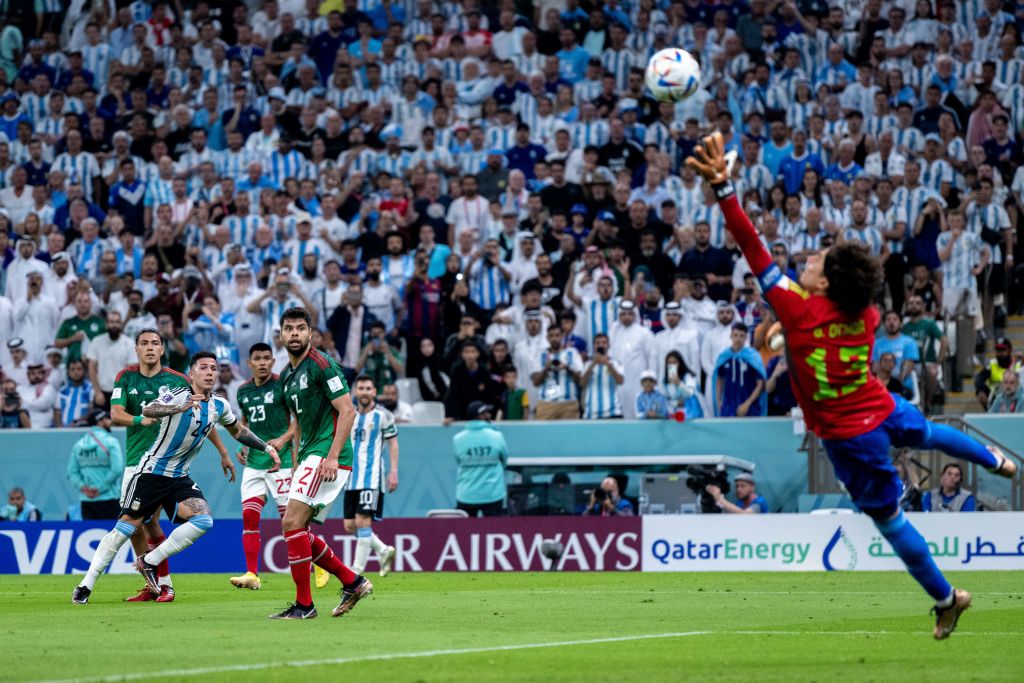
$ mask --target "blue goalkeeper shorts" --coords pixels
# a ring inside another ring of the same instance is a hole
[[[895,408],[885,421],[874,429],[857,437],[824,441],[825,447],[838,479],[843,483],[856,506],[862,511],[876,519],[886,519],[896,512],[903,489],[903,483],[899,478],[890,456],[890,447],[914,447],[926,442],[932,427],[919,410],[899,396],[894,396]]]

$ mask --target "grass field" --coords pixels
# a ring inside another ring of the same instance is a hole
[[[270,622],[264,616],[283,607],[294,595],[289,576],[271,575],[260,592],[236,591],[219,575],[176,575],[177,601],[171,605],[121,603],[140,583],[138,576],[103,576],[87,607],[69,603],[76,577],[0,577],[0,681],[80,680],[243,681],[287,680],[402,681],[678,681],[682,680],[819,681],[1021,681],[1023,660],[1024,572],[955,573],[950,579],[975,593],[974,604],[949,642],[932,641],[928,600],[908,577],[898,573],[787,574],[409,574],[376,580],[376,593],[344,618],[328,616],[337,599],[333,590],[314,593],[321,616],[309,622]]]

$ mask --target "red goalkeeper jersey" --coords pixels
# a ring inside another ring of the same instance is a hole
[[[792,387],[808,428],[823,439],[842,439],[855,437],[870,431],[885,421],[894,408],[894,401],[882,383],[871,373],[870,364],[879,314],[870,306],[860,314],[851,316],[841,312],[829,298],[809,293],[782,273],[761,242],[756,231],[731,189],[719,188],[719,202],[728,226],[760,283],[766,299],[772,307],[785,331],[787,360]]]

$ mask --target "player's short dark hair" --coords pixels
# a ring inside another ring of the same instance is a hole
[[[135,339],[134,339],[136,346],[139,342],[143,334],[153,334],[157,336],[162,342],[162,336],[159,331],[155,328],[149,327],[140,329],[135,335]]]
[[[309,313],[302,307],[292,307],[284,311],[280,318],[279,323],[282,328],[286,320],[297,320],[301,319],[306,322],[307,326],[312,327],[312,319]]]
[[[830,248],[826,256],[822,272],[829,282],[827,295],[837,306],[841,312],[851,316],[860,314],[869,306],[874,295],[881,285],[882,278],[880,263],[871,253],[867,246],[858,243],[848,242]]]
[[[270,345],[264,342],[257,342],[250,347],[248,355],[251,358],[255,352],[264,352],[262,351],[273,353],[273,350]]]
[[[193,355],[190,361],[190,368],[195,366],[199,361],[205,359],[209,359],[217,361],[217,355],[210,351],[199,351]]]
[[[353,383],[353,387],[357,385],[361,382],[370,382],[376,389],[376,383],[373,377],[369,375],[365,374],[359,374],[355,379]]]

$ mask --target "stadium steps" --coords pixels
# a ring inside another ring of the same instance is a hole
[[[962,415],[966,413],[974,413],[981,412],[981,408],[974,394],[973,387],[973,377],[964,378],[964,391],[958,392],[947,392],[945,405],[942,412],[948,415]],[[1024,316],[1011,316],[1008,320],[1003,335],[1011,341],[1015,350],[1024,350]],[[985,359],[992,358],[994,339],[987,339],[986,344],[986,352]],[[980,370],[980,366],[976,366],[975,371]]]

